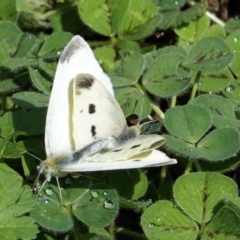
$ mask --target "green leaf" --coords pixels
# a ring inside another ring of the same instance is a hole
[[[162,97],[169,97],[178,94],[183,91],[189,86],[191,79],[188,72],[178,67],[181,62],[182,62],[184,58],[182,54],[171,53],[171,49],[167,49],[170,50],[168,55],[165,52],[156,59],[149,67],[146,73],[144,74],[142,82],[145,88],[151,93],[157,96]]]
[[[188,42],[193,43],[197,42],[204,34],[207,31],[210,24],[210,21],[208,17],[207,16],[203,16],[194,21],[192,21],[187,24],[189,25],[182,25],[174,30],[177,35],[183,39]],[[180,17],[179,15],[178,19]],[[185,15],[180,15],[183,16]]]
[[[162,16],[161,20],[158,26],[158,29],[166,30],[167,29],[173,25],[175,25],[175,22],[176,18],[179,14],[179,10],[174,10],[170,11],[165,11],[161,12],[161,16]]]
[[[70,215],[65,207],[61,207],[56,203],[49,198],[41,198],[43,199],[39,199],[36,201],[36,205],[34,208],[31,212],[31,217],[35,219],[35,220],[38,224],[46,229],[59,232],[64,232],[68,231],[73,228],[73,221]]]
[[[8,19],[8,17],[12,15],[17,11],[16,6],[16,1],[14,0],[2,0],[1,3],[0,13],[1,19],[2,20]]]
[[[230,100],[223,97],[212,94],[204,94],[199,96],[190,102],[190,104],[198,105],[199,106],[203,107],[208,111],[211,116],[213,124],[218,128],[225,127],[230,127],[235,128],[237,131],[239,126],[239,122],[236,118],[234,110],[234,106]]]
[[[225,29],[227,33],[238,32],[240,32],[240,20],[238,19],[230,18],[227,22],[225,26]]]
[[[35,219],[38,224],[47,229],[59,232],[64,232],[73,228],[73,215],[87,225],[95,228],[108,226],[115,218],[118,212],[118,197],[116,191],[107,185],[98,183],[94,184],[88,180],[81,180],[68,177],[65,181],[60,182],[62,189],[61,189],[63,200],[62,206],[60,205],[59,198],[59,189],[55,186],[51,184],[45,186],[41,192],[42,197],[37,198],[37,203],[31,212],[31,216]]]
[[[176,54],[180,58],[181,55],[184,60],[186,56],[186,53],[184,49],[178,46],[169,46],[156,50],[158,51],[153,51],[148,53],[144,55],[144,70],[149,68],[156,60],[157,59],[162,57],[162,56],[171,54],[172,55]],[[179,62],[177,65],[178,66]]]
[[[11,58],[2,62],[2,67],[3,67],[11,71],[18,71],[22,69],[27,68],[29,66],[38,66],[38,62],[37,59],[15,58]]]
[[[9,21],[2,21],[1,23],[0,21],[0,26],[1,34],[0,39],[1,43],[4,39],[8,39],[14,36],[14,35],[18,35],[22,33],[22,32],[16,25]]]
[[[116,44],[116,48],[120,51],[122,50],[135,52],[139,52],[140,50],[139,44],[137,42],[129,40],[119,40]]]
[[[210,133],[203,139],[199,142],[198,147],[203,155],[203,157],[209,160],[215,161],[218,160],[226,159],[236,154],[239,149],[240,143],[239,139],[239,135],[237,131],[231,128],[223,128],[217,129]]]
[[[73,209],[73,214],[80,220],[86,224],[90,226],[97,227],[105,227],[109,225],[113,221],[117,214],[119,206],[117,192],[113,189],[107,185],[98,183],[100,184],[94,184],[89,190],[85,191],[82,197],[79,197],[77,201],[74,202],[72,207]]]
[[[151,110],[151,106],[149,102],[144,99],[144,96],[142,92],[137,89],[133,87],[123,87],[125,88],[120,88],[115,90],[115,94],[116,98],[124,113],[126,117],[132,114],[135,114],[142,118],[144,118],[149,115]]]
[[[173,151],[174,151],[179,154],[182,154],[189,157],[197,158],[201,158],[203,157],[201,152],[199,150],[195,145],[196,144],[189,143],[185,141],[184,140],[173,136],[168,136],[170,135],[163,134],[163,136],[166,140],[166,141],[165,145],[170,149]]]
[[[137,82],[142,72],[143,64],[144,63],[142,55],[138,53],[134,53],[134,54],[128,56],[122,59],[118,67],[112,72],[108,74],[114,86],[126,86],[131,85]]]
[[[1,137],[6,138],[4,139],[9,139],[11,138],[13,133],[14,133],[13,124],[13,112],[6,112],[5,114],[0,117],[0,123],[1,133]]]
[[[51,28],[52,28],[54,32],[60,32],[65,31],[70,32],[73,34],[78,34],[80,28],[84,28],[83,23],[81,22],[76,4],[72,4],[68,2],[62,2],[55,5],[53,6],[56,6],[55,10],[55,14],[50,14],[48,20],[49,20],[51,24]]]
[[[72,34],[65,32],[58,32],[52,34],[47,37],[38,54],[38,56],[45,58],[55,58],[59,56],[60,52],[56,52],[60,49],[65,47],[72,37]]]
[[[173,191],[174,197],[178,205],[186,214],[199,223],[204,223],[208,222],[222,205],[224,200],[228,199],[228,197],[237,197],[237,187],[233,180],[229,178],[216,173],[206,173],[200,172],[198,173],[192,173],[184,175],[178,178],[175,183],[173,187]]]
[[[195,44],[190,50],[188,55],[186,59],[183,63],[184,66],[196,71],[207,72],[215,72],[220,70],[227,66],[231,61],[233,56],[231,50],[226,43],[222,40],[218,38],[212,38],[205,38]]]
[[[40,93],[34,92],[26,92],[22,91],[13,95],[12,98],[13,101],[24,109],[29,109],[37,107],[45,107],[48,105],[49,97]]]
[[[148,181],[145,173],[138,170],[129,170],[127,171],[112,171],[108,173],[109,184],[115,188],[120,196],[125,198],[128,199],[136,199],[141,197],[146,193],[148,186]],[[123,179],[120,182],[119,179]]]
[[[231,171],[231,170],[236,168],[239,164],[239,156],[235,156],[230,158],[225,161],[218,161],[218,163],[212,162],[202,161],[199,163],[201,167],[201,170],[205,172],[222,172]]]
[[[102,68],[107,72],[108,72],[113,69],[114,61],[114,60],[116,57],[116,53],[113,47],[113,45],[104,45],[106,46],[95,48],[94,50],[94,54],[96,58],[99,62],[100,63]]]
[[[229,83],[227,87],[223,90],[223,94],[230,99],[234,99],[238,101],[239,101],[240,91],[240,85],[238,81],[233,81]]]
[[[208,30],[205,33],[204,37],[217,37],[225,39],[224,38],[226,37],[226,33],[224,27],[221,26],[216,24],[217,25],[213,25],[209,26]]]
[[[174,25],[179,25],[183,23],[190,23],[190,25],[192,21],[195,20],[200,16],[199,20],[200,19],[201,19],[207,10],[208,6],[207,1],[202,1],[204,2],[194,3],[194,5],[190,7],[185,10],[180,12],[176,19],[176,24]],[[196,32],[200,33],[199,29],[196,29]],[[204,28],[202,28],[203,32],[204,30]],[[203,25],[204,27],[204,22]],[[199,27],[201,28],[201,26]]]
[[[1,34],[0,39],[0,67],[1,65],[5,65],[5,67],[7,67],[9,66],[6,66],[6,62],[12,58],[16,52],[18,47],[18,44],[21,38],[22,34],[21,30],[15,25],[12,23],[7,21],[3,21],[1,22],[0,23],[0,30]]]
[[[15,131],[23,132],[25,134],[29,136],[34,135],[42,134],[43,133],[45,128],[46,108],[34,108],[27,112],[23,110],[16,111],[13,115],[13,122],[15,129]]]
[[[114,34],[117,32],[120,39],[137,40],[147,36],[155,29],[157,25],[160,20],[160,16],[159,16],[157,7],[149,0],[144,0],[144,4],[139,2],[138,0],[110,0],[110,4],[112,12],[111,17],[113,33]]]
[[[167,0],[169,1],[162,0],[158,0],[158,4],[160,7],[161,11],[172,10],[181,8],[185,3],[185,0],[181,0],[176,2],[175,0]]]
[[[34,220],[30,217],[25,215],[34,207],[34,202],[32,197],[32,193],[29,187],[22,187],[22,181],[21,177],[6,165],[2,163],[0,165],[0,192],[1,198],[0,209],[1,213],[0,224],[0,235],[1,239],[6,240],[14,240],[21,239],[26,240],[36,238],[36,235],[38,232],[37,226],[34,224]]]
[[[231,49],[233,53],[233,58],[229,66],[234,74],[239,78],[240,76],[239,71],[240,73],[240,68],[239,64],[240,58],[240,32],[235,32],[231,34],[226,37],[225,41]]]
[[[216,73],[212,73],[206,74],[208,73],[201,74],[200,82],[199,83],[198,88],[201,92],[202,91],[210,93],[215,92],[219,92],[223,90],[233,82],[235,81],[233,76],[231,72],[228,68],[225,68]],[[194,76],[195,78],[196,74],[194,71]]]
[[[174,136],[163,135],[166,140],[166,146],[172,150],[190,157],[197,158],[203,158],[209,161],[217,161],[226,159],[236,154],[239,149],[239,135],[237,131],[231,128],[220,128],[222,129],[217,129],[211,132],[205,137],[197,144],[191,144],[179,138],[173,137]]]
[[[159,121],[151,121],[141,124],[140,129],[142,135],[150,134],[159,133],[161,129],[161,125]]]
[[[216,214],[213,218],[211,222],[209,223],[205,229],[201,239],[205,240],[216,239],[239,239],[240,237],[240,231],[239,227],[240,221],[240,210],[237,206],[230,202],[227,202],[226,205],[221,208]]]
[[[164,122],[164,124],[167,129],[170,133],[187,141],[191,143],[195,143],[200,140],[200,139],[206,132],[210,127],[211,125],[211,118],[209,113],[202,107],[190,105],[184,105],[186,106],[181,106],[172,108],[167,111],[165,115]]]
[[[103,0],[83,0],[78,2],[78,10],[81,18],[84,23],[97,32],[101,34],[106,36],[110,36],[112,34],[111,23],[111,17],[112,19],[111,12],[111,5],[112,5],[111,1],[107,2]]]
[[[22,143],[21,145],[17,144],[12,144],[14,143],[9,142],[9,140],[0,138],[0,157],[3,158],[18,158],[25,152],[24,148],[20,148],[22,147]]]
[[[50,94],[50,88],[52,85],[52,83],[48,81],[47,80],[45,75],[44,77],[44,74],[36,69],[31,68],[33,67],[28,67],[28,70],[32,81],[34,85],[38,90],[43,92],[44,93],[48,95]]]
[[[4,78],[6,79],[1,79],[0,82],[0,91],[1,95],[3,93],[13,92],[11,91],[18,90],[20,88],[19,84],[18,84],[13,80],[15,79],[9,78]]]
[[[176,207],[172,202],[163,200],[164,201],[159,201],[150,206],[143,214],[141,217],[141,225],[145,234],[149,239],[154,240],[159,240],[160,235],[162,240],[167,239],[176,240],[183,239],[196,239],[198,232],[198,226],[193,220],[189,218],[184,214],[183,214],[181,210]]]
[[[34,54],[34,49],[36,46],[38,42],[38,40],[34,35],[27,33],[25,33],[21,35],[21,38],[19,42],[17,51],[14,55],[14,58],[21,58],[32,57]]]

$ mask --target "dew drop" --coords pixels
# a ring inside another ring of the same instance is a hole
[[[155,224],[154,223],[150,223],[149,222],[148,227],[153,228],[155,227]]]
[[[114,204],[112,200],[106,200],[104,203],[104,207],[107,209],[111,209],[114,208]]]
[[[163,218],[159,217],[158,216],[157,221],[161,221],[162,219]]]
[[[105,196],[109,195],[108,194],[108,191],[104,191],[103,194]]]
[[[52,188],[46,188],[48,189],[44,189],[46,190],[44,191],[46,195],[51,196],[53,195],[53,191]]]
[[[239,41],[238,40],[235,36],[234,41],[235,42]]]
[[[98,198],[99,194],[97,191],[92,191],[91,194],[93,198]]]
[[[231,85],[227,86],[229,87],[226,87],[225,91],[226,89],[226,92],[230,93],[234,91],[235,87]]]
[[[47,197],[44,201],[45,204],[49,204],[51,201],[52,200],[48,198]]]

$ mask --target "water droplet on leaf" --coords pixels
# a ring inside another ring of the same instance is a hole
[[[107,209],[111,209],[114,208],[114,204],[112,200],[106,200],[104,203],[104,207]]]
[[[97,191],[92,191],[91,194],[93,198],[98,198],[99,194]]]

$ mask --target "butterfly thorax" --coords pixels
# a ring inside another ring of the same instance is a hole
[[[66,173],[60,171],[61,167],[62,164],[66,163],[69,159],[69,157],[57,156],[51,155],[53,156],[49,156],[46,160],[42,162],[38,168],[40,173],[43,173],[48,180],[50,181],[51,177],[53,176],[58,177],[62,177],[66,176]]]
[[[139,135],[140,135],[140,130],[138,126],[133,126],[129,127],[126,127],[126,128],[121,135],[120,135],[116,137],[115,136],[116,145],[120,145],[124,144],[128,141],[134,138]]]

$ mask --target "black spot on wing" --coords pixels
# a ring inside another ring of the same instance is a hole
[[[93,124],[91,127],[92,138],[93,137],[96,135],[96,128]]]
[[[69,62],[76,52],[81,48],[87,47],[86,43],[78,36],[76,36],[71,39],[71,40],[64,49],[64,50],[61,55],[59,60],[62,64],[66,62]]]
[[[135,145],[130,148],[131,149],[137,148],[138,147],[142,145],[140,144],[136,145]]]
[[[89,114],[92,114],[96,112],[96,109],[94,104],[89,104]]]
[[[123,150],[121,149],[117,149],[115,150],[111,151],[113,152],[119,152]]]
[[[92,75],[88,74],[78,74],[76,77],[75,82],[76,80],[75,86],[76,84],[76,90],[79,89],[90,89],[92,86],[94,82],[94,77]]]

